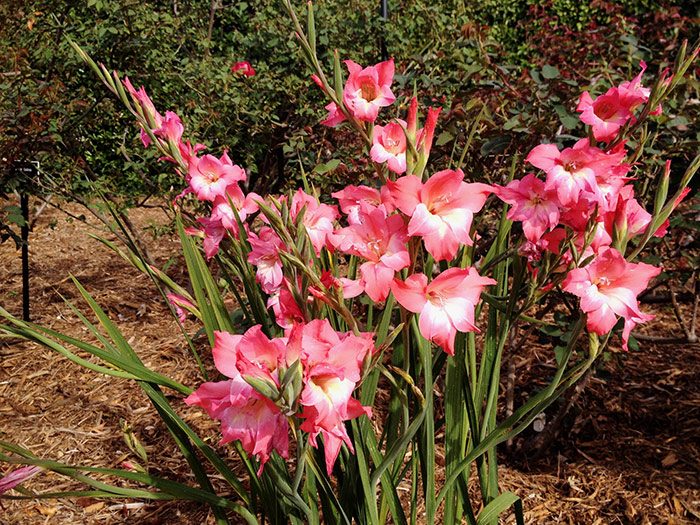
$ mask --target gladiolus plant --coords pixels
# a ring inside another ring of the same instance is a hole
[[[201,322],[214,358],[217,380],[211,380],[192,346],[203,377],[197,385],[181,385],[146,368],[89,294],[78,285],[112,340],[107,351],[85,343],[82,347],[110,365],[89,365],[100,372],[136,379],[158,409],[197,476],[198,488],[127,471],[108,471],[155,488],[136,493],[143,497],[176,497],[209,503],[219,523],[226,523],[230,510],[251,522],[323,523],[414,523],[417,506],[424,507],[426,523],[496,524],[499,514],[512,507],[521,524],[523,503],[513,493],[499,489],[496,446],[517,435],[594,365],[620,322],[622,346],[626,351],[632,328],[654,317],[640,309],[638,296],[662,269],[635,260],[652,235],[662,235],[700,161],[693,161],[675,194],[669,195],[668,169],[662,175],[653,210],[647,211],[635,199],[631,154],[625,143],[644,120],[658,113],[673,86],[663,73],[650,89],[642,86],[645,63],[636,77],[594,99],[584,91],[576,108],[592,135],[565,149],[542,142],[524,160],[514,159],[510,177],[495,184],[479,182],[453,164],[435,170],[429,161],[441,108],[421,108],[416,98],[403,98],[405,120],[385,116],[403,97],[394,82],[394,59],[367,66],[334,56],[333,73],[327,77],[316,52],[315,19],[310,2],[304,27],[288,0],[284,1],[315,84],[328,96],[326,126],[346,126],[358,133],[373,172],[330,196],[321,196],[309,183],[286,196],[264,196],[245,192],[246,171],[227,155],[201,154],[204,146],[187,141],[186,125],[170,110],[162,117],[145,92],[73,47],[139,122],[143,146],[154,147],[182,178],[183,191],[173,205],[178,210],[194,200],[207,213],[189,223],[178,213],[177,225],[194,292],[190,293],[132,254],[132,263],[168,289],[168,298],[181,323],[189,313]],[[550,323],[536,315],[544,301],[564,295],[579,304],[580,315],[571,319],[568,342],[550,383],[504,419],[498,418],[500,367],[511,335],[522,325]],[[183,396],[174,402],[194,406],[221,423],[221,442],[240,454],[245,472],[233,472],[173,410],[160,388],[168,388]],[[43,343],[85,364],[61,345],[75,340],[23,322],[0,310],[9,322],[2,330]],[[235,324],[206,261],[218,263],[245,321]],[[70,474],[67,468],[19,454],[15,447],[14,460]],[[234,495],[218,495],[209,478],[212,469],[231,486]],[[482,502],[474,505],[467,484],[475,463]],[[682,48],[673,78],[686,71],[696,54]],[[445,481],[436,482],[436,447],[445,453]],[[442,388],[444,423],[436,421],[435,392]],[[412,483],[410,503],[399,497],[398,484]],[[245,61],[233,67],[236,75],[256,74]],[[419,129],[419,110],[426,116]]]

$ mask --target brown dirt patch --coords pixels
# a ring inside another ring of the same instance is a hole
[[[523,498],[527,523],[608,524],[700,523],[700,358],[698,345],[659,345],[643,342],[641,350],[628,353],[616,352],[576,404],[562,434],[545,457],[534,462],[517,451],[519,443],[531,436],[524,435],[509,452],[502,452],[501,484]],[[0,340],[0,438],[26,447],[39,456],[72,464],[118,468],[123,460],[135,459],[124,443],[119,428],[120,417],[128,421],[147,450],[155,474],[195,485],[187,465],[145,396],[132,381],[109,379],[73,364],[57,354],[33,344],[6,339]],[[161,373],[195,388],[202,380],[176,324],[153,284],[110,250],[86,235],[95,229],[51,209],[43,212],[30,236],[31,315],[38,324],[88,340],[90,335],[60,296],[72,300],[83,313],[88,310],[67,275],[72,272],[117,323],[146,364]],[[214,523],[205,505],[164,502],[125,507],[121,501],[73,500],[2,501],[7,510],[0,512],[0,524]],[[21,269],[19,253],[10,242],[0,245],[0,305],[14,314],[21,315]],[[173,236],[143,237],[161,267],[173,257],[177,259],[168,272],[177,282],[187,282],[177,240]],[[218,441],[218,423],[209,420],[199,409],[189,409],[172,394],[171,404],[202,435]],[[532,369],[546,370],[552,363],[551,352],[536,347],[518,349],[516,372],[526,374]],[[57,475],[46,473],[33,478],[26,486],[36,492],[84,489]],[[654,307],[659,318],[638,330],[663,336],[676,330],[672,312],[665,305]],[[168,219],[157,209],[139,209],[130,213],[135,225],[164,224]],[[206,345],[200,345],[209,371],[214,371]],[[232,451],[224,447],[219,452],[235,462]],[[186,325],[191,335],[199,328],[193,323]],[[83,213],[77,206],[67,206],[75,214]],[[10,470],[3,464],[0,474]]]

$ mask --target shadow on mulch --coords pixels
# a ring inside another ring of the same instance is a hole
[[[504,487],[514,491],[524,499],[527,522],[532,523],[653,524],[664,523],[687,524],[700,522],[700,345],[661,345],[653,343],[640,343],[640,350],[627,353],[619,352],[591,382],[565,421],[560,435],[539,459],[533,460],[517,452],[517,447],[535,435],[531,429],[519,437],[511,454],[504,453]],[[647,330],[655,328],[651,322]]]

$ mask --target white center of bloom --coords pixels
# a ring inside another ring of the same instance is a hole
[[[610,285],[611,281],[606,277],[605,276],[601,276],[597,279],[596,284],[599,286],[606,286]]]
[[[431,304],[439,308],[444,308],[446,300],[439,292],[433,291],[428,292],[426,297]]]

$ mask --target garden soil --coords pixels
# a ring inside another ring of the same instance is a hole
[[[641,341],[639,350],[623,353],[616,339],[608,361],[593,377],[563,422],[560,434],[538,459],[524,451],[537,434],[531,430],[501,450],[500,487],[518,494],[523,500],[526,524],[700,524],[700,346]],[[121,468],[124,461],[140,461],[126,446],[120,425],[127,422],[148,453],[149,473],[195,485],[188,467],[142,391],[134,382],[106,377],[76,365],[56,353],[32,343],[6,338],[0,340],[0,439],[25,447],[40,457],[74,465]],[[74,216],[88,215],[86,222],[72,219],[57,209],[47,208],[39,217],[29,238],[31,318],[36,323],[87,341],[92,337],[66,300],[87,315],[88,309],[69,276],[73,275],[119,326],[146,365],[193,388],[202,381],[189,349],[160,294],[150,280],[88,234],[93,233],[115,240],[100,230],[87,212],[76,205],[61,205]],[[86,497],[75,499],[1,500],[0,525],[44,524],[196,524],[215,523],[205,505],[167,501],[102,500]],[[140,208],[129,213],[145,240],[158,266],[179,282],[186,285],[186,273],[176,237],[169,233],[153,239],[153,227],[168,224],[168,217],[159,208]],[[541,386],[555,366],[551,348],[531,338],[519,348],[509,348],[505,364],[531,388]],[[12,241],[0,245],[0,306],[20,317],[22,310],[21,259]],[[197,407],[186,407],[177,394],[166,392],[172,405],[191,426],[215,445],[220,438],[218,424]],[[656,336],[677,336],[680,330],[669,303],[642,306],[645,311],[657,314],[657,319],[638,327],[639,332]],[[54,473],[41,473],[25,484],[34,493],[89,489]],[[207,346],[200,338],[196,344],[210,373],[215,370]],[[231,447],[217,449],[236,467],[237,462]],[[192,336],[200,328],[189,320],[184,326]],[[679,306],[687,318],[693,305],[681,302]],[[515,391],[516,406],[528,393]],[[8,464],[1,464],[0,475],[10,471]],[[501,522],[516,523],[512,514]],[[438,449],[438,473],[443,468]],[[127,486],[116,479],[99,479]]]

